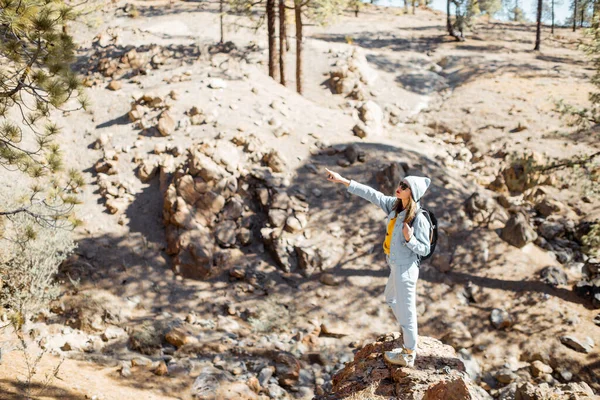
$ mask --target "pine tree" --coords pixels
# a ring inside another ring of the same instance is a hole
[[[535,42],[534,51],[538,51],[540,50],[541,38],[541,28],[542,14],[543,0],[538,0],[537,3],[536,33],[536,38]]]
[[[339,14],[348,7],[349,0],[294,0],[294,10],[296,30],[296,84],[297,92],[303,94],[303,61],[302,57],[303,51],[303,30],[305,18],[323,25],[331,21],[331,19]]]
[[[275,77],[277,53],[275,42],[275,0],[266,0],[267,29],[268,39],[268,59],[269,57],[268,66],[269,76],[273,78]]]
[[[61,110],[70,99],[78,95],[81,107],[86,107],[86,102],[82,94],[80,82],[70,67],[75,58],[75,43],[67,33],[66,24],[76,17],[75,11],[60,0],[0,0],[0,99],[0,166],[10,170],[20,170],[35,178],[47,177],[48,187],[39,182],[32,188],[28,203],[14,209],[0,209],[0,217],[9,218],[22,213],[28,214],[39,223],[56,226],[69,219],[73,205],[78,201],[75,194],[83,182],[81,175],[72,170],[65,176],[61,175],[63,164],[60,149],[55,140],[60,131],[57,125],[50,120],[50,113],[54,110]],[[46,207],[39,211],[39,204]]]
[[[576,31],[577,23],[577,18],[578,4],[578,0],[574,0],[573,5],[573,12],[572,29],[574,33]]]
[[[302,83],[303,73],[302,54],[303,50],[302,36],[303,30],[303,23],[302,19],[303,7],[303,0],[294,0],[295,30],[296,28],[296,89],[299,94],[303,94],[303,87]]]
[[[285,55],[287,48],[286,18],[286,11],[285,0],[279,0],[279,8],[278,12],[279,16],[279,56],[280,78],[280,83],[284,86],[286,85],[285,70]]]
[[[478,4],[481,14],[485,14],[491,17],[492,17],[498,13],[502,8],[502,1],[500,0],[478,0]]]
[[[594,5],[593,15],[595,15],[592,21],[590,29],[586,32],[588,37],[590,38],[589,44],[585,45],[585,50],[592,62],[595,70],[595,72],[591,80],[592,84],[597,88],[600,88],[600,13],[598,12],[600,8],[600,2],[596,1]],[[590,113],[593,119],[596,123],[600,122],[600,92],[591,92],[589,99],[592,104],[592,109]]]

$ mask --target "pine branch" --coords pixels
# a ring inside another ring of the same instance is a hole
[[[37,48],[36,52],[27,65],[23,74],[19,80],[17,85],[11,90],[7,92],[0,93],[0,97],[11,97],[21,89],[25,83],[25,80],[30,72],[33,65],[36,61],[40,54],[41,50],[41,39],[38,39],[37,44]]]
[[[577,160],[570,160],[557,164],[552,164],[552,165],[539,168],[536,168],[537,171],[544,172],[560,168],[567,167],[572,167],[576,165],[583,165],[592,160],[596,157],[600,155],[600,151],[585,158]]]

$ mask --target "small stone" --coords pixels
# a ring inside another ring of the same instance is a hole
[[[108,199],[106,202],[106,206],[108,210],[111,214],[116,214],[124,212],[127,208],[129,204],[128,200],[124,198],[117,198],[113,199]]]
[[[328,273],[323,273],[320,278],[320,282],[325,285],[331,286],[335,286],[339,285],[339,282],[332,274]]]
[[[240,244],[243,246],[249,245],[252,241],[252,232],[250,229],[246,228],[241,228],[237,235],[237,238]]]
[[[554,370],[549,366],[538,360],[536,360],[532,362],[531,367],[531,372],[534,377],[539,377],[546,374],[551,374]]]
[[[165,362],[164,361],[160,361],[158,365],[153,371],[154,374],[160,376],[164,376],[168,375],[168,368]]]
[[[230,277],[234,278],[235,279],[244,279],[246,274],[244,269],[240,267],[233,267],[229,272]]]
[[[141,366],[146,367],[151,365],[152,364],[152,360],[148,358],[139,356],[134,358],[131,361],[131,365],[135,367],[136,366]]]
[[[246,383],[249,388],[255,393],[259,393],[261,389],[261,386],[257,378],[253,376],[251,376],[247,381]]]
[[[344,159],[338,159],[337,161],[337,165],[344,168],[349,166],[350,164],[350,162],[348,160]]]
[[[570,371],[566,370],[561,370],[560,373],[561,378],[565,381],[568,382],[572,380],[573,376],[573,375]]]
[[[112,326],[108,326],[101,336],[102,340],[106,342],[112,339],[117,339],[115,338],[126,336],[126,334],[125,330],[119,327]]]
[[[215,236],[219,244],[224,247],[230,247],[234,245],[236,240],[236,233],[235,235],[236,223],[230,220],[225,220],[217,225],[215,228]]]
[[[161,154],[166,152],[167,150],[166,144],[164,143],[156,143],[154,147],[154,153],[157,154]]]
[[[564,285],[567,284],[568,280],[566,273],[559,267],[553,266],[549,266],[544,268],[540,272],[541,280],[545,283],[552,286]]]
[[[505,329],[510,327],[513,323],[513,319],[509,313],[505,310],[496,308],[492,310],[490,317],[492,323],[496,329]]]
[[[180,347],[193,341],[196,339],[180,328],[174,328],[168,332],[165,336],[165,340],[169,343],[177,347]]]
[[[151,180],[155,177],[158,170],[158,165],[154,162],[150,160],[146,159],[140,165],[137,171],[137,175],[140,180],[145,183],[149,182]]]
[[[164,111],[161,115],[158,121],[157,128],[162,136],[169,136],[174,132],[175,128],[175,122],[168,112]]]
[[[286,221],[285,230],[291,233],[297,233],[301,231],[302,229],[302,225],[299,220],[299,219],[294,216],[289,216]]]
[[[131,371],[130,366],[127,362],[123,361],[120,368],[120,372],[121,376],[125,377],[129,377],[132,375]]]
[[[223,89],[227,87],[227,82],[222,79],[218,78],[214,78],[210,80],[208,84],[208,87],[212,89]]]
[[[514,381],[519,377],[509,369],[502,369],[495,374],[495,378],[501,383],[505,384],[509,384]]]
[[[581,340],[575,337],[570,335],[562,336],[560,338],[561,343],[570,348],[576,351],[583,353],[590,353],[595,345],[594,341],[590,337],[586,337],[585,340]]]
[[[540,233],[546,240],[551,240],[561,235],[565,231],[565,227],[559,222],[549,221],[545,220],[538,228]]]
[[[68,342],[64,342],[66,343],[60,348],[63,351],[72,351],[73,349],[72,345]]]
[[[112,80],[109,84],[107,88],[113,91],[121,90],[120,89],[122,88],[122,84],[121,82],[116,80]]]
[[[272,367],[264,367],[260,372],[258,376],[258,381],[260,385],[260,386],[264,387],[268,383],[274,372],[274,368]]]

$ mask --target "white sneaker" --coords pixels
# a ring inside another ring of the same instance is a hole
[[[408,353],[404,347],[400,347],[391,351],[386,351],[384,354],[384,359],[388,362],[394,365],[398,365],[404,367],[414,367],[416,356],[416,352]]]

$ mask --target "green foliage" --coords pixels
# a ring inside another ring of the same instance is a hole
[[[597,90],[600,89],[600,26],[599,15],[592,23],[590,28],[586,30],[586,36],[590,39],[579,48],[586,53],[590,60],[594,69],[594,73],[591,79],[591,83],[596,87],[596,91],[590,93],[589,98],[591,105],[590,107],[577,107],[566,103],[561,99],[555,102],[555,111],[559,113],[566,121],[569,126],[575,126],[582,130],[589,129],[592,125],[600,123],[600,92]]]
[[[477,2],[479,7],[478,7],[481,13],[486,15],[493,16],[497,14],[502,8],[502,4],[501,0],[480,0],[478,1]]]
[[[28,318],[43,309],[57,296],[58,292],[54,277],[61,262],[68,257],[75,247],[70,231],[51,225],[41,224],[29,213],[18,213],[5,220],[4,229],[10,231],[9,240],[4,240],[0,252],[0,305],[11,310],[19,326]],[[47,211],[44,205],[39,204],[30,208],[33,214]],[[18,207],[18,201],[7,205],[7,198],[0,202],[0,207]]]
[[[587,254],[593,257],[600,257],[600,223],[595,223],[597,224],[593,224],[590,230],[587,234],[582,237],[583,251]]]
[[[327,25],[333,23],[343,10],[351,6],[352,2],[347,0],[310,0],[307,5],[307,15],[309,19],[321,25]]]
[[[527,22],[528,20],[524,11],[522,8],[517,6],[518,7],[515,7],[511,10],[512,14],[513,21],[518,22]]]
[[[586,30],[586,36],[590,39],[587,44],[583,45],[582,48],[591,60],[594,70],[594,74],[591,79],[591,83],[599,90],[600,86],[600,14],[594,19],[590,28]],[[590,93],[589,99],[592,104],[591,108],[587,113],[592,120],[597,124],[600,119],[600,92],[597,91]]]
[[[599,123],[598,118],[599,116],[597,112],[594,108],[580,108],[564,102],[564,100],[560,99],[556,101],[554,111],[560,114],[561,118],[564,119],[568,126],[577,127],[580,129],[589,129],[592,123]]]
[[[58,160],[57,151],[51,146],[60,129],[47,121],[52,110],[61,107],[77,93],[84,104],[80,83],[70,66],[75,59],[75,45],[70,35],[66,34],[66,24],[76,17],[75,11],[60,0],[0,0],[0,68],[0,117],[4,120],[0,126],[0,165],[13,169],[18,169],[34,175],[40,174],[40,168],[53,173],[60,169],[62,163]]]
[[[87,105],[79,80],[70,67],[75,58],[75,43],[67,31],[67,24],[78,16],[63,0],[0,0],[0,88],[0,166],[13,171],[21,171],[32,177],[40,180],[26,196],[27,201],[22,201],[13,209],[0,204],[0,219],[12,218],[12,222],[17,226],[16,213],[25,213],[34,224],[42,224],[46,228],[59,228],[78,223],[71,214],[74,205],[78,203],[77,196],[79,188],[83,185],[83,179],[79,173],[74,171],[65,172],[62,154],[56,141],[61,129],[49,119],[51,112],[65,106],[72,97],[77,97],[82,108]],[[21,233],[2,231],[0,238],[12,240]],[[43,184],[41,178],[47,180]]]

